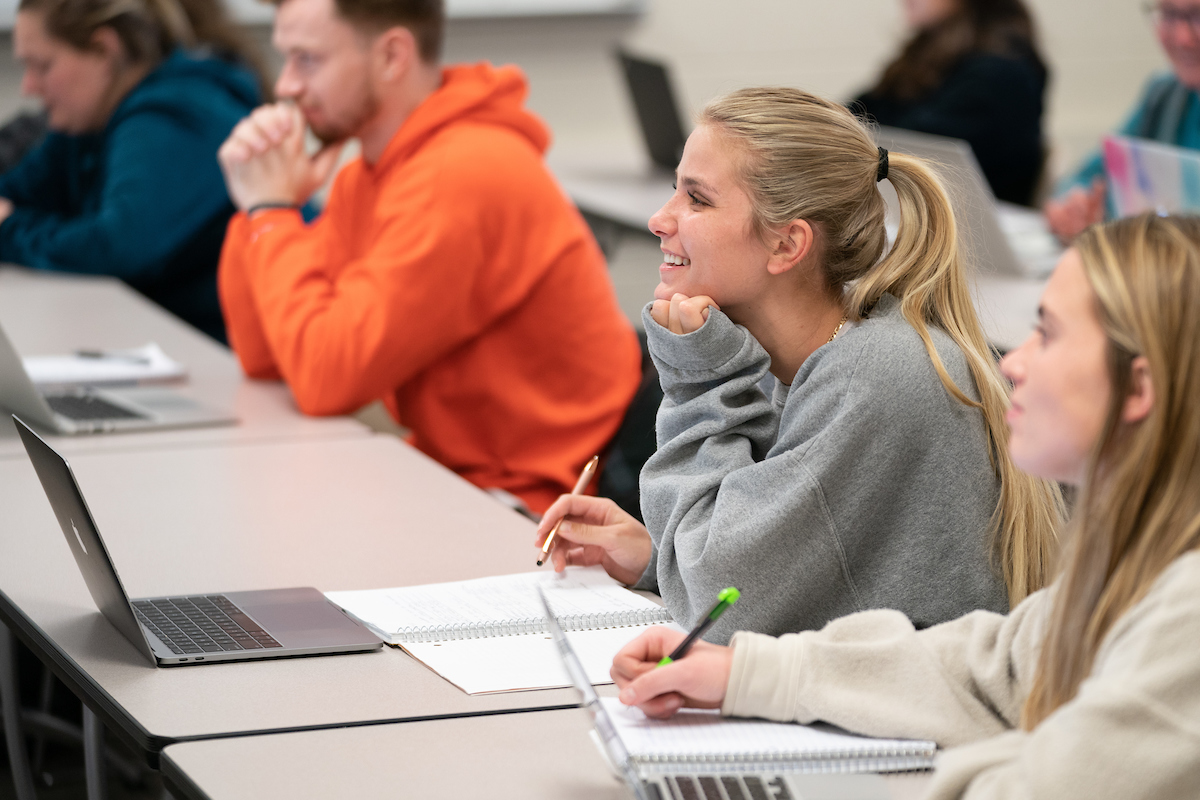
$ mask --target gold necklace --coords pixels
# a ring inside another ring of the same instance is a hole
[[[835,339],[842,329],[848,320],[848,315],[844,315],[841,320],[839,324],[833,333],[829,338],[825,344],[831,343]]]

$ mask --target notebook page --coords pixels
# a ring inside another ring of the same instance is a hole
[[[568,687],[572,685],[553,639],[547,634],[527,634],[523,635],[460,640],[441,643],[409,643],[404,645],[405,650],[467,693],[472,694]],[[612,683],[609,672],[614,656],[627,643],[645,631],[648,625],[568,632],[568,637],[591,683],[596,684]]]
[[[605,573],[601,567],[569,568],[563,574],[547,571],[483,578],[474,580],[377,590],[326,592],[330,600],[393,642],[459,638],[463,635],[474,636],[510,633],[520,630],[487,630],[507,625],[523,625],[544,629],[544,615],[534,587],[540,584],[561,623],[569,629],[571,616],[610,616],[626,612],[656,613],[662,611],[655,603],[626,589]],[[461,633],[433,634],[427,632],[455,628]]]
[[[616,698],[600,698],[612,718],[619,735],[632,757],[637,759],[685,761],[718,757],[742,762],[800,760],[808,758],[857,758],[927,749],[931,755],[936,746],[931,742],[863,737],[835,731],[825,727],[721,717],[717,710],[684,709],[668,720],[650,720],[637,708],[624,706]]]

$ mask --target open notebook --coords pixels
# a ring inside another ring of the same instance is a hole
[[[541,585],[593,683],[610,683],[609,669],[616,652],[650,625],[672,623],[667,610],[621,586],[600,568],[569,568],[562,574],[545,571],[438,584],[377,590],[326,592],[326,596],[390,644],[399,646],[469,694],[563,687],[572,685],[552,640],[534,586]]]
[[[869,738],[845,733],[831,726],[790,724],[748,719],[722,718],[716,710],[684,709],[666,721],[649,719],[638,709],[625,706],[614,698],[600,698],[631,760],[642,772],[745,772],[754,771],[847,772],[887,772],[931,769],[937,745],[930,741]]]

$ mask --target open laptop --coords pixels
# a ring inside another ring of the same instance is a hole
[[[889,800],[890,794],[886,782],[876,774],[805,774],[789,772],[752,772],[732,771],[715,762],[711,775],[701,771],[682,774],[640,772],[617,734],[615,726],[600,700],[540,587],[537,586],[549,627],[567,672],[582,698],[582,706],[593,720],[593,737],[635,800]]]
[[[652,161],[655,165],[673,174],[679,163],[687,136],[681,121],[675,97],[666,68],[663,64],[639,58],[618,50],[617,57],[621,64],[628,88],[635,107],[641,132]]]
[[[308,587],[129,600],[68,462],[16,416],[12,418],[92,597],[102,614],[140,651],[159,667],[294,656],[357,652],[380,649],[383,642],[325,598],[317,589]]]
[[[1178,213],[1195,214],[1200,211],[1200,151],[1145,139],[1111,135],[1104,137],[1102,148],[1111,205],[1117,217],[1128,217],[1151,211],[1161,214]]]
[[[159,387],[133,387],[117,389],[82,388],[57,390],[39,389],[30,378],[19,355],[0,326],[0,406],[48,430],[61,434],[75,434],[229,424],[237,420],[227,412],[207,407],[177,393]]]
[[[997,201],[992,193],[970,145],[962,140],[882,126],[876,132],[876,143],[888,150],[919,157],[931,162],[947,186],[958,223],[960,243],[984,271],[1004,275],[1042,277],[1050,273],[1064,249],[1049,231],[1039,211]],[[898,224],[899,214],[895,193],[889,185],[881,184],[881,189],[888,203],[890,225]]]

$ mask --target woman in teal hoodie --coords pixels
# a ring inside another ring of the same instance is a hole
[[[215,156],[234,124],[262,101],[262,82],[254,70],[256,60],[217,0],[21,0],[14,29],[14,49],[25,70],[21,91],[43,100],[52,134],[0,180],[0,260],[38,269],[115,276],[212,337],[224,342],[225,333],[216,291],[216,267],[227,221],[233,212]]]

